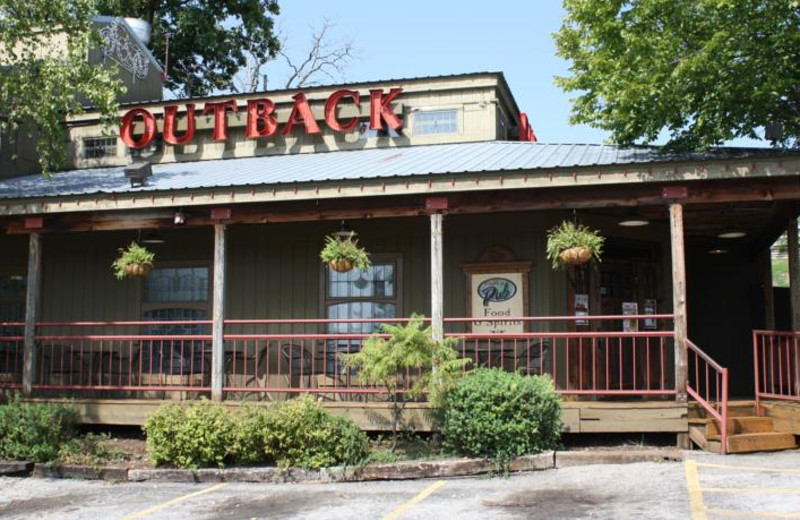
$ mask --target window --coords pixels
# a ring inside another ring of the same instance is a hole
[[[21,275],[0,275],[0,323],[6,323],[13,322],[20,323],[25,321],[26,279],[26,277]],[[20,336],[24,334],[24,327],[0,327],[0,336]]]
[[[163,151],[164,144],[162,135],[157,135],[150,143],[150,144],[142,148],[136,149],[130,148],[129,150],[132,158],[148,158]],[[134,136],[134,139],[138,139],[142,136]]]
[[[117,150],[117,137],[92,137],[83,139],[83,157],[87,159],[94,159],[106,157],[112,157],[116,156]]]
[[[437,111],[418,112],[414,113],[414,123],[413,132],[415,136],[424,135],[447,134],[457,133],[458,129],[457,115],[456,110],[443,110]]]
[[[391,319],[397,317],[399,305],[398,286],[398,258],[380,259],[373,258],[371,267],[363,271],[355,269],[349,272],[340,273],[327,268],[325,299],[325,311],[327,319]],[[359,341],[345,339],[327,341],[326,349],[326,373],[331,374],[342,368],[337,356],[337,352],[351,352],[357,350]],[[345,323],[328,323],[327,334],[369,334],[378,330],[381,323],[349,322]]]
[[[209,268],[205,266],[156,267],[144,281],[143,315],[144,321],[186,321],[205,320],[209,314]],[[154,325],[145,328],[145,334],[169,334],[194,335],[207,333],[208,326],[202,325]]]

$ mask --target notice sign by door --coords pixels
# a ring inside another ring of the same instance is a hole
[[[632,316],[638,314],[638,302],[622,302],[622,311],[623,315]],[[638,319],[623,319],[623,332],[636,332],[639,330]]]
[[[505,333],[524,332],[524,322],[516,318],[524,317],[524,298],[523,273],[475,273],[471,275],[470,285],[471,309],[474,320],[472,324],[472,331],[476,333]]]

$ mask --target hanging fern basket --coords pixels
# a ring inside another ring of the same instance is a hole
[[[592,253],[590,249],[586,247],[579,246],[569,248],[563,251],[559,254],[559,258],[564,264],[576,266],[588,263],[592,258]]]
[[[152,264],[144,263],[134,263],[125,266],[124,269],[126,277],[141,278],[147,277],[150,273],[152,268]]]

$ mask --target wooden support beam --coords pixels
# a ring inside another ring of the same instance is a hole
[[[26,301],[24,343],[23,372],[22,390],[24,396],[31,396],[32,386],[36,378],[37,354],[37,348],[35,340],[35,331],[39,306],[41,267],[41,235],[36,232],[30,234],[29,241],[28,267],[26,285]]]
[[[788,222],[786,230],[787,234],[787,243],[789,266],[790,298],[791,304],[792,330],[796,332],[800,330],[800,244],[798,238],[798,222],[797,218],[790,218]],[[796,355],[794,358],[794,384],[795,392],[800,392],[800,360]]]
[[[212,401],[221,401],[223,384],[225,376],[224,318],[225,279],[225,272],[227,248],[226,239],[226,225],[219,223],[214,225],[214,250],[212,320],[212,370],[211,391]]]
[[[669,205],[670,215],[670,223],[672,267],[673,302],[674,324],[675,373],[676,401],[683,403],[687,401],[688,356],[687,351],[688,327],[686,309],[686,278],[684,232],[683,219],[683,206],[677,202]]]
[[[440,213],[432,213],[430,216],[431,234],[431,314],[433,339],[439,341],[443,340],[444,336],[443,318],[444,316],[443,275],[443,240],[442,229],[443,215]]]

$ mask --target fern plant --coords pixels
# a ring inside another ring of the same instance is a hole
[[[565,220],[562,223],[550,229],[547,234],[546,255],[554,270],[565,267],[568,263],[562,254],[566,251],[575,248],[584,248],[587,252],[588,260],[595,262],[600,261],[605,238],[601,236],[597,230],[593,230],[584,225]]]
[[[371,265],[369,255],[363,247],[358,246],[358,240],[354,238],[355,234],[351,232],[349,236],[345,237],[330,235],[325,237],[325,245],[319,254],[323,262],[327,263],[333,268],[337,270],[347,271],[354,267],[360,270],[367,270]],[[342,263],[349,264],[350,268],[337,268],[337,265]]]

